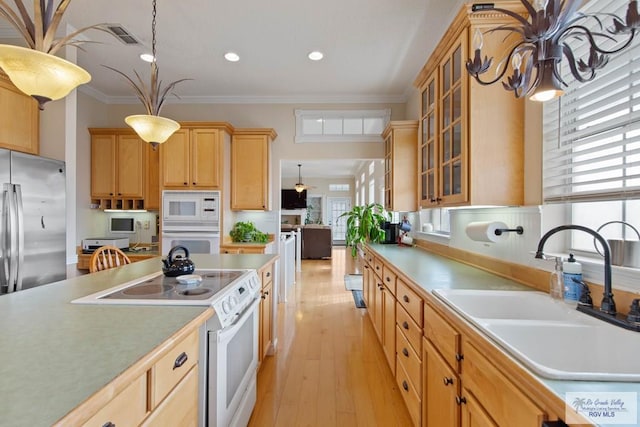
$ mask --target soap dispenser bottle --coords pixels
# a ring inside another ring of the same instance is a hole
[[[581,264],[576,261],[572,252],[566,262],[565,260],[562,265],[563,270],[564,294],[564,301],[569,304],[576,305],[580,297],[581,291],[581,286],[579,282],[582,281],[582,271]]]
[[[556,257],[554,270],[551,274],[550,279],[550,295],[553,299],[558,300],[563,300],[564,296],[563,269],[562,271],[562,257]]]

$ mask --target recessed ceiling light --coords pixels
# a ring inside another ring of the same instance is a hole
[[[240,60],[240,59],[239,55],[233,52],[226,52],[224,56],[226,60],[230,61],[231,62],[236,62]]]
[[[141,59],[146,62],[150,63],[153,62],[154,57],[153,56],[152,54],[148,53],[144,53],[140,55],[140,59]]]
[[[324,56],[325,55],[321,52],[319,51],[313,51],[308,54],[308,57],[310,60],[317,61],[321,60]]]

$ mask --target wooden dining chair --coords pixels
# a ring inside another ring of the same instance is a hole
[[[89,270],[91,273],[117,267],[131,263],[131,261],[123,251],[116,247],[107,245],[99,248],[93,253],[90,259],[90,263]]]

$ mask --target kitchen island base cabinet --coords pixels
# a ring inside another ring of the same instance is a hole
[[[142,374],[135,380],[124,390],[115,397],[84,424],[83,427],[102,426],[113,425],[118,426],[123,425],[138,425],[144,418],[147,413],[147,374]]]
[[[167,426],[196,427],[198,424],[198,402],[193,398],[198,395],[198,367],[194,366],[184,378],[167,397],[145,421],[142,425],[146,427],[162,427]]]
[[[258,276],[260,277],[262,282],[261,295],[261,300],[259,310],[259,332],[258,361],[259,365],[267,355],[274,354],[274,326],[273,291],[273,264],[269,264],[258,272]]]

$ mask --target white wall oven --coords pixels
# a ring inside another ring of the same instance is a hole
[[[162,194],[162,254],[166,255],[172,247],[179,245],[186,247],[190,253],[199,253],[210,254],[219,253],[220,239],[220,191],[197,191],[165,190]]]

